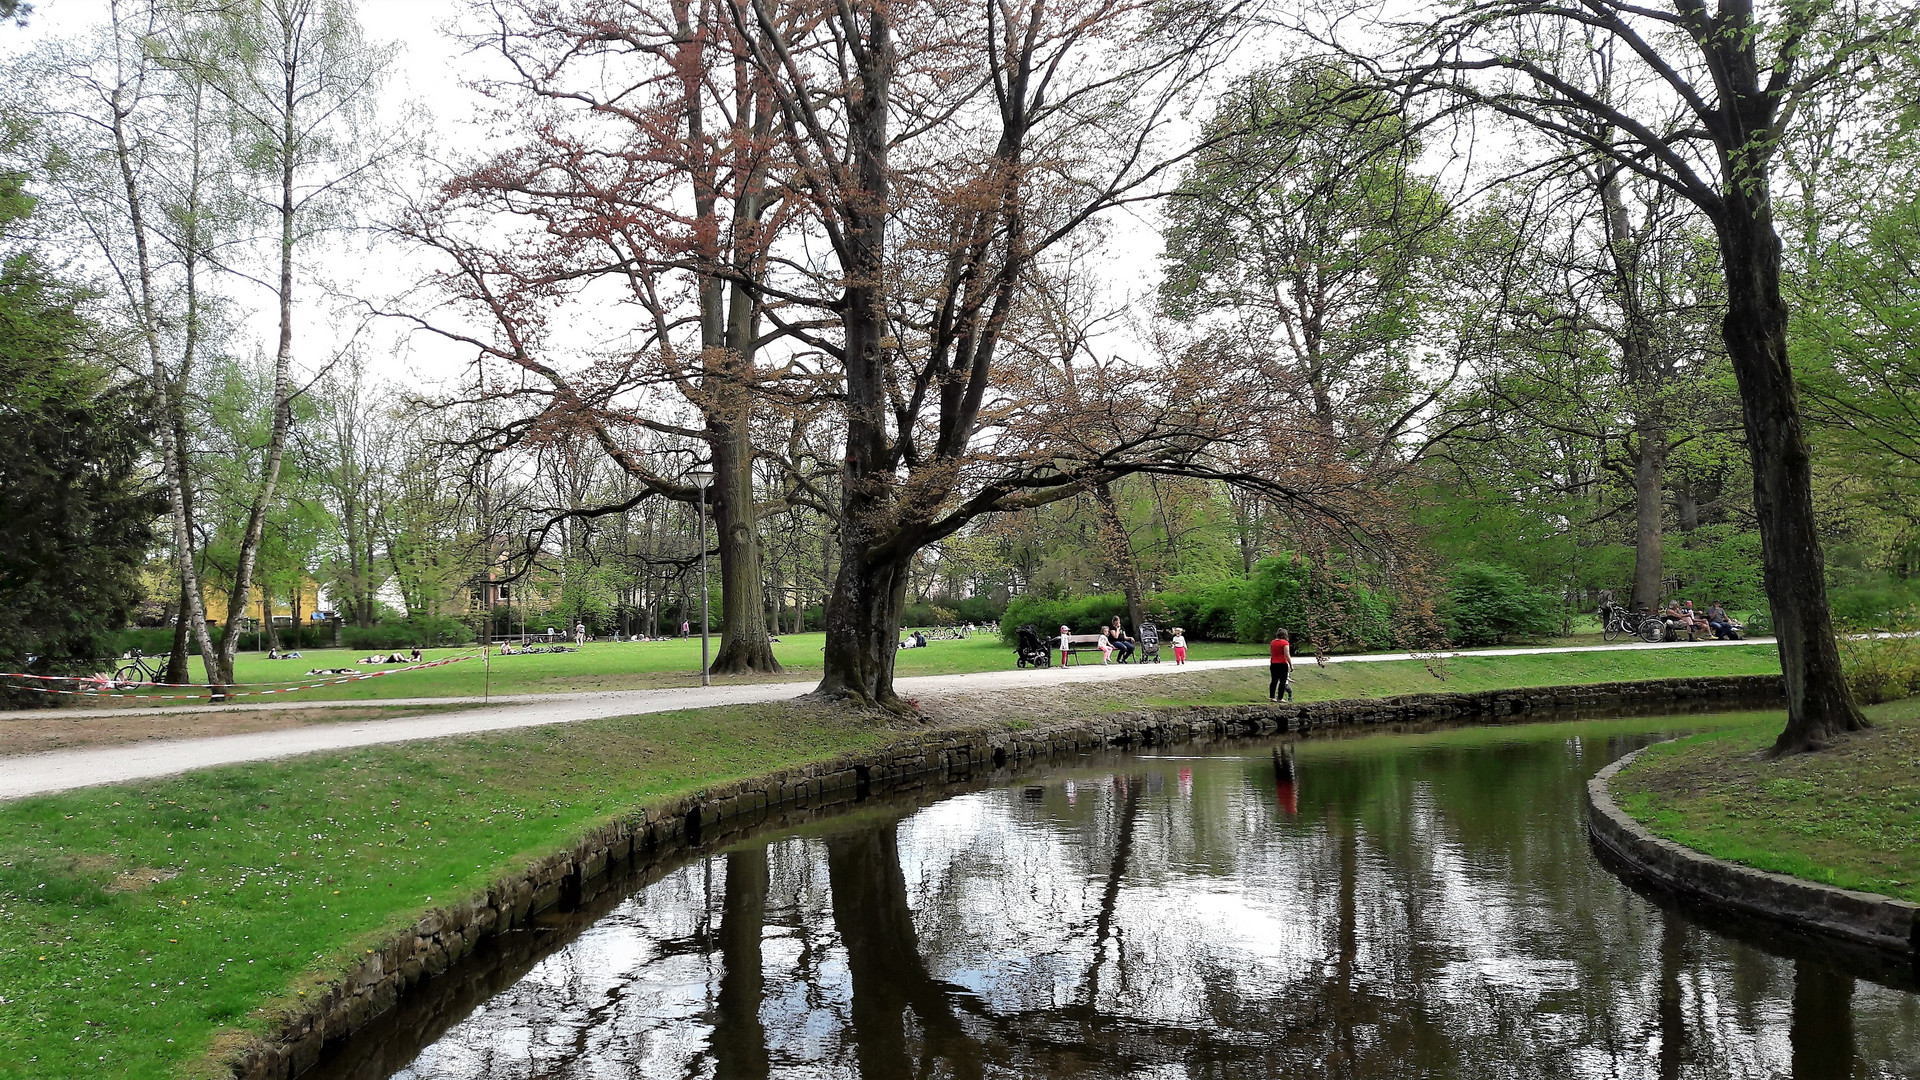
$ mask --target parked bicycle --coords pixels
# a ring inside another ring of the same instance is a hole
[[[1627,606],[1615,604],[1611,590],[1603,590],[1600,595],[1600,601],[1597,615],[1602,627],[1603,640],[1610,643],[1623,638],[1641,637],[1645,634],[1650,613]]]
[[[162,672],[157,657],[149,659],[138,649],[133,649],[124,657],[114,676],[115,683],[159,683]]]

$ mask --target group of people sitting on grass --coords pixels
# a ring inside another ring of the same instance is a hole
[[[929,639],[924,632],[916,630],[903,639],[899,644],[899,649],[927,648]]]
[[[397,652],[386,654],[375,654],[362,658],[358,663],[365,665],[398,664],[418,663],[422,658],[422,651],[416,646],[408,655]]]
[[[579,647],[557,644],[547,646],[531,645],[523,643],[517,647],[510,643],[501,643],[498,652],[501,656],[555,653],[566,653],[579,651]]]
[[[276,647],[269,648],[266,659],[271,660],[297,659],[302,658],[302,654],[298,651],[294,650],[283,652]]]

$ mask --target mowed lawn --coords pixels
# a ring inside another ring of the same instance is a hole
[[[352,667],[365,672],[393,670],[379,677],[268,695],[264,699],[305,700],[366,700],[400,698],[579,692],[685,686],[699,684],[701,641],[692,639],[645,642],[589,642],[579,652],[481,657],[477,646],[426,650],[426,661],[471,657],[445,666],[410,671],[358,663],[371,653],[334,649],[305,649],[298,660],[268,660],[260,653],[240,653],[235,678],[248,685],[243,693],[323,681],[326,676],[306,677],[309,669]],[[1014,669],[1014,650],[994,635],[978,634],[968,639],[932,641],[927,648],[901,650],[895,663],[898,676],[938,675]],[[817,679],[821,673],[824,633],[785,635],[773,648],[791,680]],[[1197,641],[1188,653],[1191,660],[1265,655],[1265,646]],[[777,676],[715,677],[720,683],[766,682]],[[195,680],[203,680],[203,667],[196,658],[192,665]],[[110,699],[119,705],[142,703],[139,697]],[[1171,649],[1163,648],[1166,666],[1171,664]],[[165,695],[180,691],[156,690],[152,694]],[[152,704],[178,703],[153,699]]]
[[[1872,728],[1840,738],[1823,751],[1775,759],[1764,754],[1780,731],[1777,723],[1702,735],[1652,747],[1612,782],[1621,807],[1662,837],[1722,859],[1837,886],[1920,902],[1920,697],[1866,708]]]

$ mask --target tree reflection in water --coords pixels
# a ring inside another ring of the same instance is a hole
[[[423,1050],[402,1077],[716,1077],[1197,1077],[1853,1077],[1920,1076],[1920,1010],[1914,995],[1737,944],[1640,899],[1590,858],[1581,814],[1584,779],[1626,747],[1588,738],[1471,745],[1306,744],[1284,758],[1292,785],[1280,787],[1270,754],[1142,759],[1049,782],[958,796],[908,814],[876,810],[710,858],[654,883]]]

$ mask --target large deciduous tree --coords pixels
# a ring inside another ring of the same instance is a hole
[[[1057,365],[1008,362],[1002,353],[1019,326],[1032,278],[1050,271],[1056,250],[1106,209],[1159,194],[1186,152],[1166,153],[1158,145],[1185,95],[1204,75],[1234,31],[1237,9],[1200,4],[1175,9],[1127,0],[994,4],[973,8],[860,0],[775,5],[767,0],[733,0],[730,11],[778,105],[793,192],[821,240],[809,303],[834,319],[832,330],[808,341],[832,359],[845,393],[837,419],[846,438],[837,520],[842,555],[827,610],[824,672],[817,694],[899,709],[892,677],[900,615],[916,554],[986,513],[1041,505],[1133,471],[1191,463],[1217,441],[1216,419],[1238,419],[1224,404],[1217,370],[1178,362],[1143,369],[1115,363],[1067,386]]]
[[[1312,452],[1339,454],[1360,433],[1371,446],[1401,435],[1433,400],[1433,390],[1414,378],[1416,345],[1434,279],[1448,253],[1447,206],[1430,177],[1416,170],[1421,141],[1391,95],[1359,86],[1345,68],[1309,63],[1286,69],[1262,69],[1237,79],[1222,97],[1207,125],[1208,142],[1169,199],[1160,299],[1168,315],[1248,342],[1251,361],[1290,367],[1328,444]]]
[[[788,368],[761,362],[762,349],[795,329],[779,321],[769,266],[784,216],[773,103],[762,78],[745,62],[743,34],[711,3],[675,0],[654,4],[578,0],[564,4],[520,2],[492,6],[486,43],[511,64],[512,79],[488,87],[495,96],[515,102],[524,121],[521,145],[483,161],[448,184],[440,200],[406,220],[403,231],[445,253],[451,268],[438,283],[492,329],[475,338],[485,360],[510,364],[534,378],[538,417],[509,438],[538,440],[569,431],[586,433],[638,486],[620,509],[657,496],[688,503],[707,498],[719,536],[722,645],[711,666],[719,673],[778,672],[766,625],[760,517],[756,496],[753,426],[756,405],[778,395]],[[555,327],[598,302],[612,302],[633,325],[611,331],[612,346]],[[655,460],[637,450],[638,442],[659,434],[705,446],[704,461]],[[707,495],[684,475],[689,464],[710,465],[715,479]],[[676,399],[692,409],[690,421],[673,415]],[[498,229],[518,237],[511,247],[497,243]]]
[[[1803,106],[1835,85],[1868,77],[1877,53],[1911,40],[1920,9],[1888,4],[1754,3],[1750,0],[1672,0],[1670,8],[1616,0],[1459,0],[1422,12],[1402,25],[1408,49],[1393,75],[1400,84],[1493,112],[1554,135],[1669,189],[1696,206],[1713,225],[1723,264],[1727,307],[1721,330],[1740,390],[1767,581],[1787,691],[1789,719],[1774,747],[1779,754],[1806,750],[1867,724],[1845,684],[1825,590],[1822,546],[1812,492],[1811,457],[1787,346],[1788,310],[1781,289],[1782,246],[1776,231],[1771,174],[1779,148]]]

